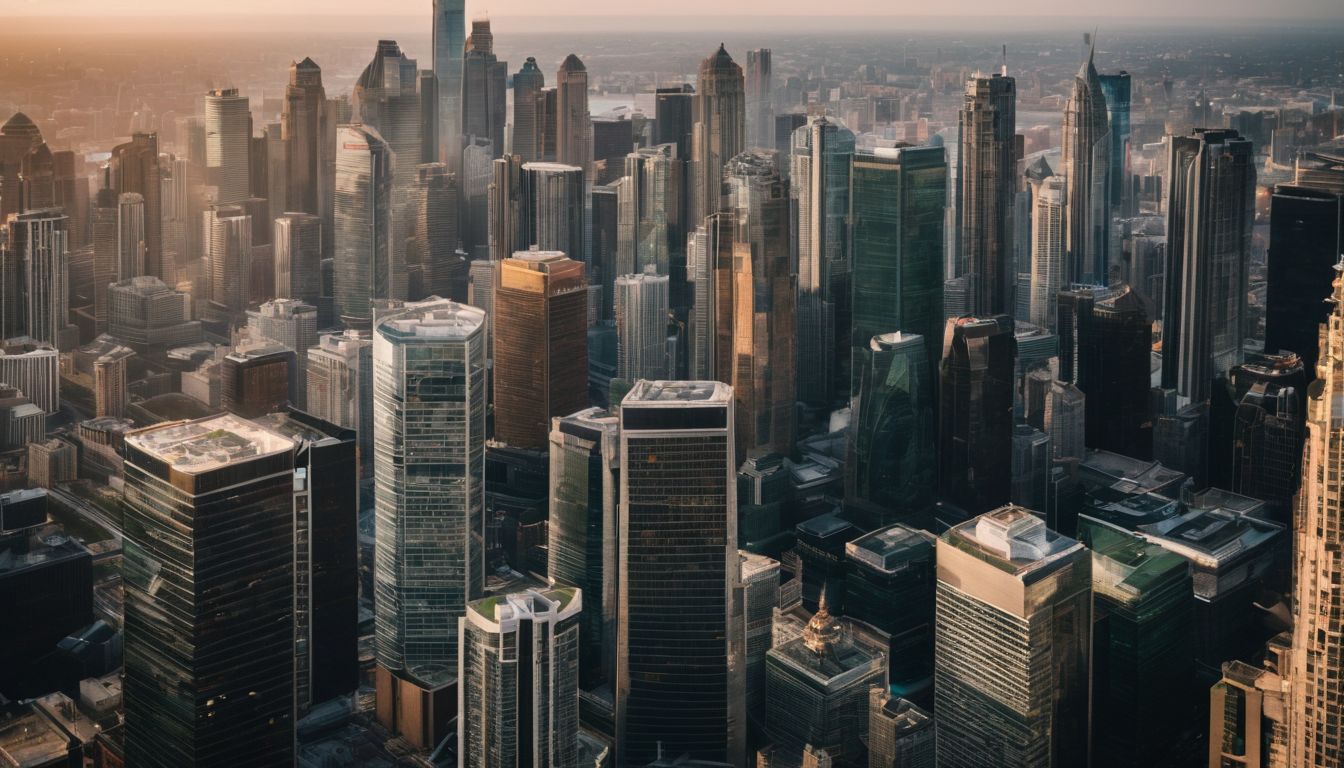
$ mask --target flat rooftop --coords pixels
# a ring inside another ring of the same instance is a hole
[[[846,558],[866,565],[871,568],[889,573],[901,570],[912,561],[933,560],[936,538],[930,533],[899,524],[895,525],[876,530],[846,544]]]
[[[174,470],[190,474],[199,474],[226,466],[293,449],[294,444],[291,439],[257,424],[229,414],[225,414],[196,421],[153,427],[128,434],[125,442],[141,451],[170,465]]]
[[[377,324],[379,331],[385,335],[403,338],[446,339],[465,339],[482,329],[485,322],[485,312],[478,308],[448,300],[441,299],[419,302],[410,302],[379,317]]]
[[[622,402],[622,406],[637,405],[658,405],[673,406],[684,403],[705,403],[726,405],[732,401],[732,391],[729,385],[714,381],[659,381],[639,380],[631,389]]]
[[[1044,522],[1027,508],[1010,504],[991,511],[953,527],[943,536],[946,542],[960,549],[977,554],[980,558],[1002,570],[1015,575],[1022,575],[1038,569],[1075,551],[1085,550],[1079,542],[1048,529]]]
[[[65,535],[55,527],[48,527],[33,535],[8,537],[4,545],[0,545],[0,575],[15,573],[53,563],[89,555],[89,550],[73,538]]]
[[[0,756],[3,760],[3,765],[18,768],[34,768],[57,764],[69,756],[69,736],[63,732],[33,705],[13,705],[0,708]]]

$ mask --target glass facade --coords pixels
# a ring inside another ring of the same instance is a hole
[[[450,681],[457,670],[457,618],[463,615],[467,601],[481,595],[485,577],[483,502],[486,395],[483,312],[473,307],[441,300],[407,304],[380,317],[374,336],[375,559],[375,655],[380,666],[403,674],[431,689]]]
[[[943,231],[947,168],[942,147],[917,147],[857,153],[853,161],[850,188],[850,221],[852,228],[852,327],[849,334],[852,357],[851,395],[857,393],[857,373],[863,370],[871,338],[896,331],[923,337],[932,371],[942,354],[943,298]]]
[[[1109,171],[1111,156],[1111,136],[1106,97],[1091,55],[1076,75],[1071,96],[1065,107],[1062,134],[1062,163],[1067,202],[1064,220],[1065,228],[1064,244],[1067,255],[1066,282],[1107,282],[1111,220],[1109,197]]]
[[[1265,350],[1270,353],[1289,351],[1299,355],[1309,380],[1315,378],[1319,343],[1319,329],[1329,316],[1331,306],[1327,303],[1340,254],[1344,252],[1344,197],[1334,192],[1307,186],[1276,185],[1270,200],[1270,230],[1267,260],[1265,311]]]
[[[439,103],[437,112],[439,120],[438,133],[440,145],[440,159],[454,167],[456,163],[455,153],[460,150],[461,132],[460,117],[461,107],[463,50],[465,41],[465,0],[434,0],[433,7],[434,20],[432,34],[433,70],[438,82]]]
[[[1110,203],[1113,208],[1120,207],[1130,196],[1127,192],[1129,173],[1129,151],[1131,131],[1131,77],[1128,72],[1122,71],[1115,74],[1103,74],[1098,77],[1107,110],[1110,134],[1110,161],[1107,169]],[[1122,215],[1129,215],[1128,210],[1122,210]]]
[[[732,601],[740,579],[736,537],[731,388],[716,382],[640,382],[626,395],[621,408],[621,480],[616,715],[617,765],[645,765],[662,754],[690,753],[698,758],[739,764],[745,754],[745,689],[740,622]]]
[[[935,559],[935,537],[927,532],[898,524],[875,531],[846,544],[845,609],[847,617],[867,623],[890,636],[888,673],[891,690],[901,697],[929,699],[933,672],[934,595],[936,578]]]
[[[948,320],[945,335],[946,352],[942,363],[939,442],[941,491],[944,497],[971,514],[980,514],[1007,502],[1011,494],[1011,447],[1013,423],[1013,373],[1016,344],[1012,319],[1004,315],[988,319],[964,318]]]
[[[391,209],[393,156],[390,149],[375,129],[347,124],[339,129],[337,138],[335,206],[334,297],[335,312],[347,327],[366,328],[371,326],[373,300],[391,298]]]
[[[1015,144],[1016,92],[1015,79],[996,73],[990,76],[977,76],[967,79],[963,107],[959,114],[959,146],[957,157],[956,213],[959,218],[956,275],[973,277],[971,312],[977,314],[997,314],[1011,311],[1010,299],[1015,276],[1010,264],[1012,253],[1011,224],[1018,177]]]

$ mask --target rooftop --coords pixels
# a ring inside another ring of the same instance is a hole
[[[88,551],[83,544],[61,532],[59,526],[39,526],[35,534],[8,537],[3,545],[0,545],[0,574],[14,573],[51,563],[89,555]]]
[[[932,534],[900,524],[896,524],[869,533],[846,544],[846,558],[874,569],[890,573],[902,570],[913,561],[933,560],[936,539]]]
[[[887,720],[895,723],[898,736],[908,734],[932,726],[933,722],[932,716],[928,712],[906,699],[890,695],[885,697],[882,709],[882,714]]]
[[[380,316],[377,321],[377,328],[383,335],[397,338],[448,339],[464,340],[481,330],[485,323],[485,312],[478,308],[444,299],[432,298],[419,302],[409,302]]]
[[[1006,572],[1020,576],[1045,566],[1074,551],[1084,549],[1080,543],[1048,529],[1044,522],[1027,508],[1010,504],[991,511],[951,528],[943,537],[948,544],[976,554],[985,561]]]
[[[535,589],[488,597],[468,603],[473,624],[494,631],[510,631],[521,621],[547,619],[551,621],[558,621],[577,614],[582,608],[581,590],[564,586],[563,588]]]
[[[22,705],[11,705],[0,708],[0,757],[4,758],[3,765],[18,768],[36,768],[60,763],[68,756],[70,749],[70,736],[64,733],[32,704]]]
[[[245,462],[263,456],[292,450],[294,444],[291,439],[255,423],[227,414],[194,421],[174,423],[147,428],[127,435],[126,442],[150,456],[168,464],[175,470],[190,474],[199,474],[232,464]]]
[[[635,383],[622,402],[623,406],[631,404],[673,406],[684,403],[709,403],[719,405],[726,405],[732,401],[732,391],[730,385],[713,381],[669,381],[659,380],[653,381],[641,379]]]
[[[579,167],[562,163],[541,161],[525,162],[522,167],[526,171],[534,171],[550,173],[574,173],[583,174],[583,169]]]
[[[870,341],[870,349],[874,351],[891,350],[906,347],[915,347],[923,344],[923,335],[897,331],[873,336]]]

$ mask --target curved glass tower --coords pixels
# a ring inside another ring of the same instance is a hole
[[[342,323],[349,327],[368,328],[371,322],[371,300],[389,297],[392,278],[390,218],[393,155],[377,130],[357,124],[340,126],[337,139],[335,213],[334,303]]]

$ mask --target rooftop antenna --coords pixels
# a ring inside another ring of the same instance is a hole
[[[1006,56],[1006,42],[1002,47],[1002,54],[1001,75],[1006,77],[1008,73],[1007,61]]]

